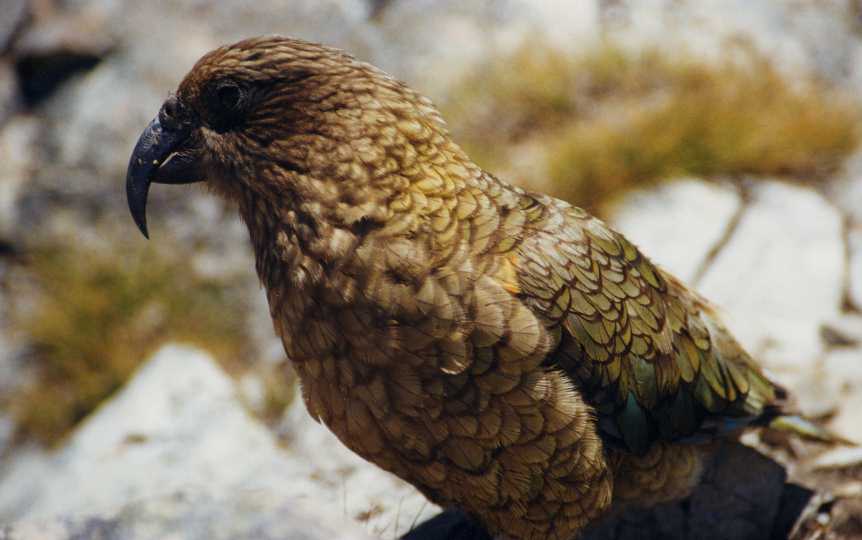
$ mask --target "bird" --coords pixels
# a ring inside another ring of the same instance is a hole
[[[214,49],[196,63],[142,133],[132,153],[126,176],[127,201],[134,221],[147,238],[146,205],[150,185],[204,182],[213,193],[236,207],[248,231],[275,330],[298,377],[306,410],[359,456],[409,482],[435,504],[467,513],[498,539],[572,539],[615,509],[656,504],[688,496],[718,444],[752,428],[785,429],[828,441],[831,434],[794,413],[788,392],[770,379],[722,323],[714,305],[653,262],[623,235],[576,205],[515,186],[480,168],[454,140],[431,100],[377,68],[335,48],[288,37],[264,35]]]

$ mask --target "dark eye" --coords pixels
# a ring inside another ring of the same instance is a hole
[[[247,87],[233,80],[221,80],[211,84],[205,91],[205,114],[211,126],[220,132],[231,130],[241,124],[249,106],[249,97]]]
[[[216,89],[215,96],[220,107],[225,111],[234,111],[239,107],[242,97],[242,91],[240,87],[234,83],[230,82],[220,84]]]

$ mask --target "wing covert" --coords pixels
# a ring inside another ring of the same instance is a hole
[[[522,300],[551,326],[562,328],[560,344],[546,361],[547,366],[560,368],[570,375],[598,411],[603,435],[623,442],[633,452],[644,453],[655,439],[678,440],[737,429],[759,417],[776,396],[776,388],[722,325],[708,303],[675,278],[656,267],[626,238],[580,209],[548,197],[532,196],[548,208],[542,220],[533,224],[518,247],[518,276]]]

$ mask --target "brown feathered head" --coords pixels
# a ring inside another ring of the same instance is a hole
[[[216,49],[200,59],[142,134],[131,156],[126,180],[130,211],[143,234],[147,235],[145,211],[149,186],[151,182],[176,184],[206,181],[217,193],[238,202],[246,220],[253,219],[253,199],[261,199],[278,209],[300,201],[324,207],[344,221],[371,218],[386,205],[381,203],[399,189],[397,172],[414,166],[418,156],[435,154],[435,147],[448,140],[442,120],[431,102],[371,65],[358,61],[339,49],[277,36],[254,38]]]

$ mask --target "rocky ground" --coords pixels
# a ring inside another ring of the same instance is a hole
[[[166,95],[200,55],[219,44],[255,34],[283,33],[345,47],[445,103],[465,74],[536,39],[571,54],[611,42],[633,51],[652,49],[717,61],[752,48],[769,58],[792,85],[803,73],[857,96],[862,94],[862,8],[852,0],[744,1],[614,0],[548,1],[312,0],[241,2],[82,0],[1,0],[0,17],[0,402],[38,375],[29,366],[28,338],[13,328],[10,305],[28,306],[27,251],[43,240],[73,236],[76,248],[109,235],[138,239],[126,211],[122,180],[132,144]],[[237,380],[204,352],[168,345],[146,362],[126,385],[54,448],[15,441],[13,415],[0,412],[0,539],[87,538],[394,538],[438,512],[411,488],[357,459],[294,402],[283,417],[267,425],[250,412],[265,383],[251,375]],[[801,409],[847,437],[862,441],[862,150],[817,185],[780,177],[680,178],[617,197],[605,216],[660,264],[695,286],[721,309],[730,328],[776,377],[797,395]],[[182,198],[169,189],[153,191],[153,238],[167,237],[190,250],[189,264],[204,274],[236,271],[248,276],[251,311],[248,318],[262,363],[279,361],[280,347],[272,339],[266,308],[254,284],[245,232],[232,213],[202,191]],[[819,491],[808,502],[795,538],[851,538],[862,533],[862,454],[856,449],[825,450],[793,441],[761,440],[754,435],[745,441],[781,461],[791,480]]]
[[[418,519],[432,516],[432,508],[408,485],[372,467],[346,449],[324,428],[310,419],[299,402],[287,412],[286,444],[280,444],[273,433],[248,413],[233,382],[207,355],[190,348],[167,346],[146,363],[122,391],[81,426],[58,451],[50,452],[32,448],[18,451],[7,465],[0,490],[0,522],[21,522],[10,531],[11,538],[43,538],[27,531],[48,531],[57,539],[89,537],[84,531],[109,530],[108,538],[159,538],[180,527],[185,538],[339,538],[394,537]]]

